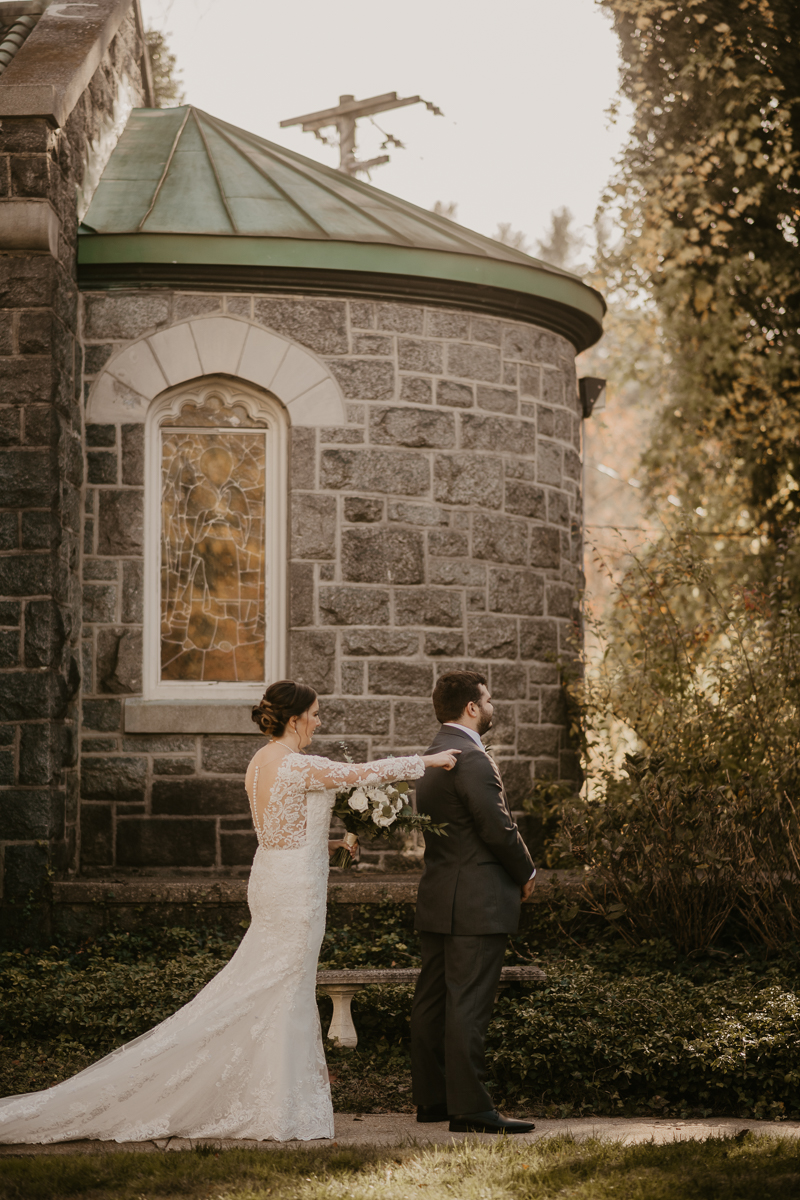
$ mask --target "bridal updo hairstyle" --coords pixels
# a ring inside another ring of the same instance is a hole
[[[252,710],[252,718],[263,734],[269,737],[280,737],[284,732],[291,717],[303,715],[311,706],[317,695],[313,688],[307,685],[289,680],[282,680],[273,683],[268,687],[261,700]]]

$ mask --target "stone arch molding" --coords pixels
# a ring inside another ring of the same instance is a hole
[[[91,390],[87,405],[87,421],[98,424],[143,423],[151,401],[165,390],[205,375],[232,375],[269,391],[285,405],[292,426],[342,425],[346,423],[345,402],[338,384],[327,366],[307,349],[272,331],[235,317],[219,315],[193,318],[148,335],[125,346],[108,361]]]

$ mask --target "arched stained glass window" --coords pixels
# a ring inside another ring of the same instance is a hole
[[[200,380],[156,401],[148,418],[148,553],[146,629],[146,693],[152,697],[198,697],[204,692],[251,698],[269,680],[282,674],[283,640],[283,564],[285,560],[285,426],[279,405],[269,397],[228,381]]]

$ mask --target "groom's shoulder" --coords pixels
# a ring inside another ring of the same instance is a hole
[[[429,746],[423,753],[430,754],[447,747],[447,731],[443,725],[434,736]]]
[[[431,745],[425,753],[434,753],[443,749],[456,748],[465,753],[472,751],[478,752],[478,748],[468,734],[463,731],[448,725],[442,725],[432,741]]]
[[[429,747],[425,752],[426,754],[433,753],[448,748],[455,743],[455,739],[453,735],[456,731],[445,725],[441,725],[439,729],[433,738]]]

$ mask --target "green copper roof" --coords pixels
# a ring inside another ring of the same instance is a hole
[[[572,310],[581,330],[575,344],[589,345],[600,335],[604,304],[601,297],[575,276],[268,141],[223,122],[189,105],[175,109],[135,109],[107,164],[81,228],[79,260],[85,282],[102,277],[101,285],[111,286],[115,263],[128,281],[133,263],[144,281],[145,268],[160,265],[159,283],[168,282],[170,265],[183,280],[187,270],[252,267],[296,274],[303,271],[411,277],[520,293],[517,306],[528,296]],[[474,295],[469,306],[481,307]],[[316,290],[324,290],[318,277]]]

